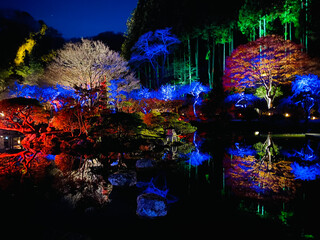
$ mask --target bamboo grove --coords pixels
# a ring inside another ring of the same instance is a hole
[[[302,45],[305,52],[314,52],[315,44],[318,37],[316,27],[317,23],[316,4],[314,0],[260,0],[226,1],[217,3],[213,1],[209,2],[200,0],[196,2],[190,0],[184,1],[180,0],[173,3],[166,0],[161,1],[149,0],[139,0],[138,4],[127,23],[126,39],[122,47],[122,54],[128,61],[132,56],[137,42],[141,36],[149,32],[154,33],[159,29],[165,29],[170,28],[172,35],[177,37],[178,41],[169,48],[166,56],[160,55],[155,59],[156,65],[152,66],[152,62],[145,61],[139,64],[132,64],[142,84],[148,87],[155,88],[167,83],[179,83],[189,84],[196,79],[213,88],[222,89],[222,78],[226,65],[226,59],[237,46],[272,34],[283,36],[284,40],[289,40]],[[156,84],[153,79],[158,79]]]

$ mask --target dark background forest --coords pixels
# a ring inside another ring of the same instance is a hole
[[[159,29],[170,28],[172,33],[182,42],[173,49],[167,61],[167,73],[161,80],[161,85],[173,81],[185,82],[189,80],[199,80],[213,88],[222,88],[222,77],[225,66],[225,60],[237,46],[256,39],[260,36],[272,34],[282,35],[289,39],[289,27],[290,29],[290,40],[305,46],[307,53],[313,57],[320,57],[320,47],[318,43],[320,36],[320,18],[317,12],[320,6],[319,1],[301,0],[284,0],[278,1],[261,0],[257,1],[243,0],[236,1],[226,0],[221,2],[200,0],[179,0],[175,1],[163,0],[139,0],[136,8],[128,19],[126,33],[116,33],[108,31],[87,38],[94,40],[100,40],[112,49],[120,52],[125,59],[129,61],[132,53],[132,48],[142,34]],[[43,21],[34,19],[29,13],[20,11],[3,9],[0,13],[0,72],[1,90],[5,89],[14,81],[19,80],[23,82],[25,77],[35,72],[41,72],[52,58],[56,50],[62,47],[64,43],[71,41],[75,42],[81,40],[76,38],[70,39],[64,39],[57,29],[48,26],[44,36],[33,34],[40,31]],[[37,43],[30,53],[26,55],[24,66],[15,66],[14,61],[18,48],[32,35]],[[148,86],[150,78],[146,64],[138,66],[131,64],[143,86]],[[289,17],[285,20],[284,15]],[[294,9],[297,6],[299,10]]]

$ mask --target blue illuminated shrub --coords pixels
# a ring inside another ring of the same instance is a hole
[[[318,179],[320,176],[320,167],[319,163],[312,165],[306,165],[295,162],[294,161],[291,165],[292,170],[291,171],[294,175],[296,179],[304,180],[305,181],[309,181]]]
[[[236,107],[243,108],[245,108],[251,105],[252,106],[255,102],[259,100],[259,98],[252,94],[246,94],[243,92],[241,93],[237,93],[227,96],[225,100],[226,103],[234,103]]]
[[[298,105],[300,104],[306,112],[307,118],[310,118],[310,113],[311,109],[315,106],[315,104],[320,102],[320,96],[319,98],[320,90],[320,80],[318,76],[317,75],[309,74],[310,75],[296,76],[296,80],[292,82],[292,90],[293,94],[292,98],[293,102]]]
[[[10,92],[9,94],[12,96],[17,96],[27,98],[31,98],[36,99],[41,103],[45,103],[49,102],[55,109],[56,111],[60,109],[64,104],[63,99],[72,98],[77,99],[78,97],[75,92],[72,88],[64,87],[60,85],[43,87],[40,87],[36,85],[25,85],[15,82],[14,86]]]

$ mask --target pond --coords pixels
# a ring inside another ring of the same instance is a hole
[[[116,154],[107,161],[99,158],[99,152],[94,159],[88,159],[88,153],[82,153],[77,156],[62,152],[56,155],[30,150],[2,155],[0,169],[1,205],[2,229],[13,237],[31,236],[35,239],[100,239],[113,235],[118,237],[129,233],[133,236],[182,237],[193,235],[231,239],[236,237],[288,239],[318,239],[320,235],[317,218],[320,213],[318,188],[320,190],[320,141],[316,138],[310,138],[302,134],[284,134],[251,132],[244,135],[236,132],[221,133],[197,131],[175,143],[165,141],[158,146],[149,146],[147,154],[135,153]],[[157,205],[161,217],[155,217],[154,210],[138,209],[137,197],[145,194],[154,194],[165,200],[165,207],[164,211]],[[127,173],[121,177],[121,182],[114,174]]]

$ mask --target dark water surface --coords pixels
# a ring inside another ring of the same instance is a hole
[[[242,237],[248,239],[320,239],[320,231],[318,218],[320,214],[320,164],[319,151],[320,147],[318,139],[309,139],[301,134],[249,133],[245,135],[234,132],[225,135],[199,131],[188,138],[192,146],[184,147],[169,146],[163,151],[149,155],[156,161],[156,167],[151,169],[136,169],[134,159],[124,159],[122,168],[136,170],[138,185],[129,187],[114,187],[108,197],[112,201],[100,205],[93,200],[81,202],[75,207],[63,198],[63,194],[76,195],[76,191],[58,191],[73,183],[67,181],[57,184],[55,172],[55,165],[62,166],[61,162],[66,161],[56,156],[44,155],[45,160],[39,160],[40,153],[33,159],[34,163],[26,175],[22,166],[10,165],[8,157],[2,160],[0,180],[1,185],[0,200],[0,215],[3,221],[0,228],[4,236],[11,236],[7,239],[31,237],[35,239],[107,239],[113,237],[120,238],[124,236],[146,238],[176,238],[181,239],[186,237],[200,239],[234,239]],[[136,215],[137,197],[144,190],[139,186],[150,182],[160,190],[167,190],[168,208],[167,216],[154,219],[142,218]],[[106,184],[110,169],[101,168],[98,173]]]

